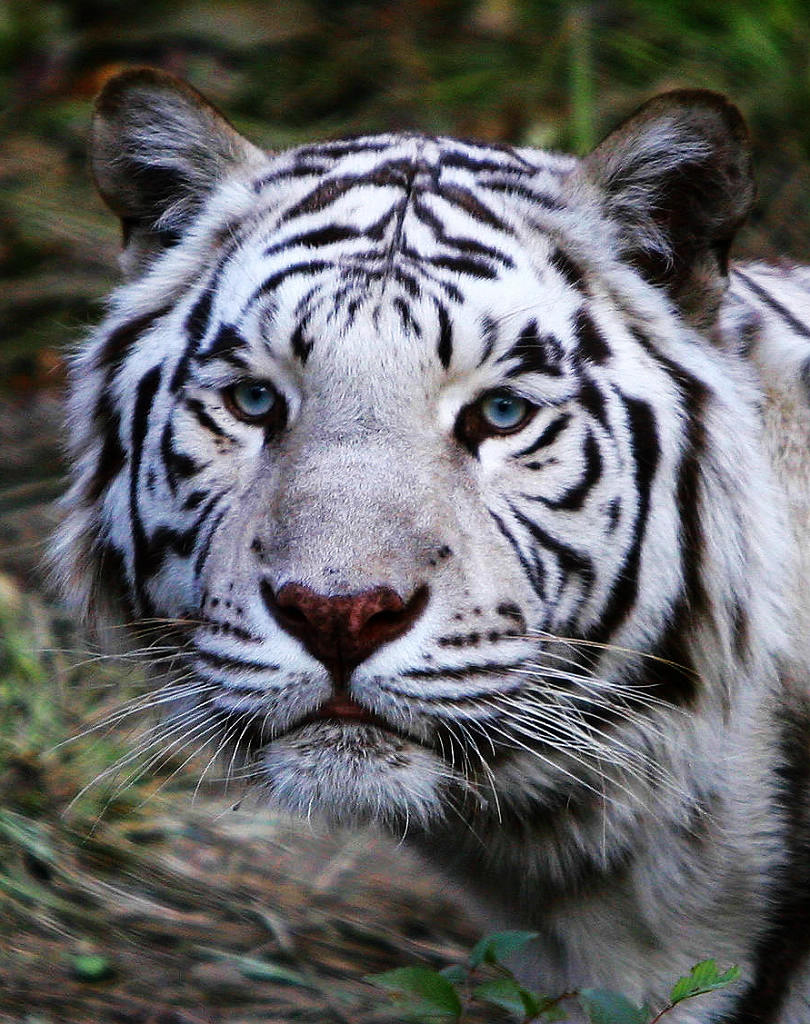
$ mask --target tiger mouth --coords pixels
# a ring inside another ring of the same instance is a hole
[[[345,695],[337,695],[327,700],[305,715],[290,722],[277,732],[268,730],[265,724],[251,720],[245,723],[242,740],[252,751],[256,752],[309,726],[325,725],[348,726],[360,726],[377,729],[399,739],[426,746],[423,740],[413,734],[402,729]]]
[[[291,729],[298,729],[310,724],[321,722],[349,723],[374,726],[384,729],[390,732],[399,732],[395,727],[346,695],[336,695],[325,702],[293,725]]]

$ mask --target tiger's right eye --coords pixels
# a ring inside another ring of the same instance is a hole
[[[286,404],[283,398],[273,386],[266,382],[249,380],[240,382],[223,391],[223,395],[227,406],[232,415],[244,422],[265,426],[278,427],[282,425],[286,415]]]

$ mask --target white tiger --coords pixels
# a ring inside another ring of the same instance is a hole
[[[462,880],[493,917],[540,933],[520,970],[546,992],[600,984],[655,1005],[676,975],[707,956],[741,966],[742,983],[675,1010],[674,1022],[795,1023],[810,1021],[810,860],[808,715],[810,494],[810,272],[793,268],[727,267],[729,245],[753,198],[747,131],[737,110],[716,93],[682,90],[651,100],[585,159],[415,134],[374,135],[265,154],[246,141],[195,91],[162,73],[140,68],[112,79],[100,97],[94,124],[93,167],[101,194],[123,222],[126,283],[113,294],[106,317],[73,361],[69,410],[73,481],[53,555],[64,593],[92,620],[167,621],[161,637],[177,651],[158,698],[175,705],[165,735],[236,751],[255,787],[276,805],[342,822],[382,822]]]

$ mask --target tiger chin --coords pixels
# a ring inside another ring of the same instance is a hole
[[[123,224],[122,284],[72,363],[68,404],[71,480],[51,559],[63,594],[95,629],[123,623],[154,674],[154,704],[167,710],[165,742],[224,757],[261,797],[301,815],[388,827],[462,882],[490,918],[539,933],[518,970],[545,991],[604,985],[655,1007],[673,978],[707,956],[741,967],[740,984],[672,1012],[672,1024],[797,1024],[810,1020],[810,696],[810,510],[810,270],[730,263],[729,248],[753,201],[750,147],[742,115],[719,94],[685,89],[652,99],[583,158],[408,132],[334,140],[268,154],[246,140],[195,90],[158,70],[135,69],[111,79],[99,97],[92,128],[92,168],[101,195]]]

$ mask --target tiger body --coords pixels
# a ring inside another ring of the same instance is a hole
[[[389,826],[462,881],[491,918],[540,933],[520,968],[527,980],[553,993],[585,985],[619,988],[637,1000],[659,1005],[673,978],[708,956],[741,966],[742,984],[675,1009],[672,1022],[797,1023],[810,1019],[808,713],[810,418],[810,274],[805,270],[726,266],[727,245],[751,198],[739,116],[710,93],[686,93],[631,120],[586,160],[405,133],[329,142],[268,156],[244,141],[186,86],[142,70],[108,85],[97,112],[95,170],[101,192],[125,224],[127,281],[73,364],[70,411],[74,479],[54,556],[65,590],[91,619],[166,620],[160,702],[172,704],[164,736],[227,751],[270,802],[296,812]]]

